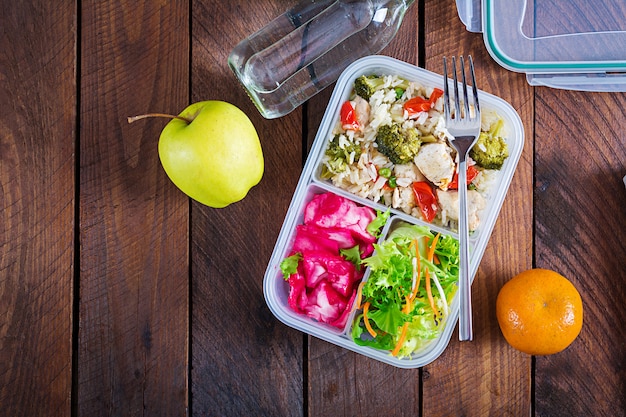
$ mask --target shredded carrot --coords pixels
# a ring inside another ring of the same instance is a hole
[[[377,337],[377,334],[371,326],[369,322],[369,319],[367,314],[369,309],[370,304],[371,303],[367,302],[363,304],[363,317],[365,326],[369,334],[373,337]]]
[[[424,278],[426,281],[426,294],[428,297],[428,301],[436,317],[437,315],[437,310],[435,306],[435,298],[433,297],[433,293],[430,282],[430,272],[427,266],[424,266]],[[428,251],[427,256],[428,261],[432,262],[435,255],[435,249],[437,246],[437,242],[442,233],[437,233],[428,247]],[[428,246],[428,238],[424,236],[424,240],[426,243]]]
[[[406,303],[403,309],[403,313],[409,314],[411,310],[411,304],[417,295],[420,281],[421,281],[421,270],[419,248],[418,242],[414,239],[411,245],[415,248],[415,256],[417,263],[417,275],[415,284],[410,295],[406,299]],[[424,269],[426,289],[427,294],[430,305],[436,317],[438,314],[436,308],[431,286],[430,272],[425,265]],[[407,331],[409,323],[405,322],[402,327],[399,339],[391,353],[393,356],[397,356],[405,341],[407,335]],[[435,249],[441,233],[437,233],[428,247],[427,258],[431,263],[436,258]],[[425,239],[426,244],[427,246],[429,240]],[[366,328],[369,326],[366,320]],[[435,263],[439,263],[438,258]]]
[[[410,296],[407,295],[406,297],[406,301],[405,305],[403,309],[403,313],[408,314],[411,312],[411,301]]]
[[[431,280],[430,273],[427,267],[425,268],[426,284],[426,289],[429,302],[432,309],[436,318],[438,314],[438,310],[437,312],[434,299],[432,292],[431,285]],[[432,262],[435,254],[434,254],[437,243],[441,233],[437,233],[433,239],[430,246],[428,253],[428,260]]]
[[[362,281],[361,282],[358,287],[357,292],[355,307],[355,309],[359,309],[361,308],[362,294],[362,289],[365,283],[366,282]]]
[[[440,263],[440,261],[436,254],[435,254],[433,258],[433,262],[434,264],[439,265]]]
[[[428,257],[427,259],[432,262],[435,255],[435,250],[438,240],[440,236],[440,233],[436,233],[438,234],[434,237],[429,249],[428,253]]]
[[[433,294],[432,294],[430,273],[427,267],[425,269],[426,290],[429,302],[435,316],[438,316],[437,312],[434,299]]]
[[[402,328],[400,336],[396,345],[391,353],[393,356],[397,356],[398,353],[404,343],[407,334],[408,322],[405,322]]]
[[[398,353],[404,343],[406,336],[408,326],[410,322],[405,322],[402,328],[400,336],[397,343],[392,352],[391,352],[393,356],[397,356]],[[411,312],[411,300],[410,296],[406,296],[406,302],[403,309],[403,313],[408,314]]]
[[[416,270],[417,270],[417,274],[416,281],[415,285],[410,296],[411,301],[413,301],[416,297],[418,293],[421,280],[421,270],[420,265],[419,258],[418,258]]]

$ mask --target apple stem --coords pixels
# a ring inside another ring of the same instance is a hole
[[[179,116],[161,113],[149,113],[151,114],[136,115],[138,116],[129,117],[127,118],[128,122],[128,123],[132,123],[138,120],[153,117],[160,117],[174,119],[178,119],[184,121],[189,124],[193,121],[186,118]]]

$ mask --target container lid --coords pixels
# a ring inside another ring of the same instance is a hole
[[[626,91],[626,1],[618,0],[457,0],[458,13],[467,29],[474,32],[482,31],[488,51],[497,62],[509,70],[526,73],[530,84],[585,91]]]

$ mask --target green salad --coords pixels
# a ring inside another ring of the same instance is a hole
[[[458,240],[448,235],[434,234],[427,226],[418,226],[402,222],[398,227],[393,230],[385,241],[375,245],[375,253],[362,261],[371,269],[369,278],[361,285],[357,299],[357,306],[360,310],[356,316],[352,328],[352,339],[359,345],[390,351],[392,355],[400,358],[409,357],[417,351],[423,348],[440,335],[449,315],[449,305],[457,289],[459,262],[459,247]]]

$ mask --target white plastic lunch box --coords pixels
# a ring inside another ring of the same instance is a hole
[[[337,82],[289,207],[264,277],[264,293],[268,307],[278,319],[289,326],[316,337],[388,364],[402,368],[416,368],[428,364],[442,354],[450,339],[459,314],[458,295],[452,302],[450,314],[440,337],[410,358],[396,358],[388,352],[355,344],[350,337],[351,319],[344,330],[336,329],[292,311],[288,304],[289,285],[283,278],[279,263],[289,254],[296,226],[303,222],[303,208],[315,193],[332,192],[345,197],[361,205],[384,211],[389,207],[359,197],[334,186],[328,181],[320,178],[321,162],[333,127],[337,121],[341,104],[349,98],[356,78],[363,74],[398,75],[426,86],[442,88],[443,82],[442,76],[398,60],[384,56],[369,56],[356,61],[344,71]],[[483,213],[480,227],[470,238],[471,264],[471,275],[473,279],[486,247],[522,151],[524,139],[523,127],[518,114],[507,102],[493,95],[479,91],[481,107],[484,111],[494,110],[504,119],[509,155],[500,173]],[[432,230],[456,236],[451,230],[426,223],[419,219],[392,209],[390,218],[383,230],[382,240],[395,221],[401,220],[414,224],[428,225]]]

